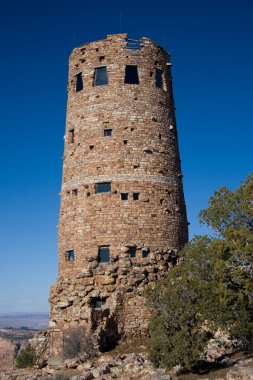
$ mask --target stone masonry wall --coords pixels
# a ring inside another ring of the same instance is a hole
[[[90,43],[75,49],[70,56],[67,115],[64,152],[60,215],[58,228],[59,240],[59,277],[50,294],[51,312],[51,331],[60,335],[64,329],[83,325],[96,336],[99,342],[126,335],[146,332],[149,314],[145,306],[143,291],[145,285],[165,275],[169,267],[175,265],[178,251],[188,240],[188,229],[182,182],[182,176],[178,146],[172,86],[171,67],[168,53],[149,39],[143,38],[139,41],[129,41],[126,34],[108,35],[107,39]],[[124,83],[126,65],[137,66],[139,84]],[[106,67],[109,83],[102,85],[94,85],[96,67]],[[108,262],[100,262],[99,247],[108,247],[110,254]],[[98,193],[97,183],[111,182],[111,191]],[[122,194],[127,194],[127,199],[122,199]],[[101,306],[95,303],[100,300]]]

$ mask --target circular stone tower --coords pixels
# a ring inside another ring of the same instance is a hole
[[[146,331],[149,316],[142,293],[144,286],[162,276],[176,263],[178,250],[188,241],[188,230],[183,190],[172,87],[171,66],[168,53],[149,39],[129,40],[126,34],[108,35],[107,39],[86,44],[73,50],[70,58],[67,113],[59,226],[59,276],[57,282],[51,289],[51,331],[56,333],[70,327],[85,326],[96,338],[100,348],[106,347],[124,334],[140,334]]]

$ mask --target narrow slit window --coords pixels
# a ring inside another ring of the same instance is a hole
[[[76,76],[76,84],[75,88],[76,92],[78,92],[82,90],[83,90],[83,82],[82,73],[78,73]]]
[[[106,247],[99,247],[98,256],[98,261],[99,263],[103,263],[110,262],[110,250],[108,246],[104,246]]]
[[[139,193],[135,192],[134,194],[133,192],[133,200],[135,201],[139,200]]]
[[[69,141],[70,143],[74,143],[75,136],[75,132],[74,129],[70,129],[72,130],[69,130]]]
[[[159,88],[163,88],[163,78],[162,74],[163,75],[161,70],[157,69],[156,70],[156,87]]]
[[[95,69],[94,86],[105,85],[109,84],[108,83],[107,67],[105,66],[96,68]]]
[[[124,83],[133,84],[139,84],[138,69],[139,68],[135,65],[126,65],[125,70],[125,78]]]
[[[112,129],[104,129],[104,136],[112,136]]]
[[[121,193],[121,200],[125,200],[124,201],[128,200],[128,193]]]
[[[70,250],[66,252],[66,257],[67,261],[74,261],[75,259],[75,257],[74,250]]]
[[[96,193],[112,192],[111,191],[111,182],[100,182],[102,183],[97,183],[96,186]]]
[[[130,253],[130,257],[133,258],[137,257],[136,256],[136,249],[135,248],[131,248],[129,252]]]

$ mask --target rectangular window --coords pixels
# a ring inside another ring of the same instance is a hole
[[[133,193],[133,199],[134,201],[139,200],[139,193]]]
[[[70,250],[66,252],[66,257],[67,261],[74,261],[75,259],[74,250]]]
[[[148,250],[142,250],[142,256],[143,258],[147,258],[149,255],[149,254]]]
[[[82,90],[83,90],[83,82],[82,73],[78,73],[76,76],[76,84],[75,88],[76,92],[78,92]]]
[[[69,141],[70,143],[74,143],[74,136],[75,138],[74,133],[74,129],[70,129],[72,130],[69,130]]]
[[[104,247],[99,247],[98,256],[98,261],[99,263],[103,263],[110,262],[110,250],[108,246]]]
[[[139,68],[135,65],[126,65],[125,70],[125,78],[124,83],[133,84],[139,84],[138,69]]]
[[[159,88],[163,88],[163,82],[162,71],[158,69],[156,69],[156,87]]]
[[[121,200],[128,200],[128,193],[121,193]]]
[[[95,68],[94,85],[94,86],[103,85],[107,85],[108,83],[107,67],[105,66],[101,67]]]
[[[96,193],[112,192],[111,191],[111,182],[100,182],[102,183],[97,183],[96,186]]]
[[[130,257],[132,258],[136,257],[136,249],[135,248],[131,248],[130,251]]]
[[[104,129],[104,136],[112,136],[112,129]]]

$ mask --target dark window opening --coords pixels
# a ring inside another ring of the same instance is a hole
[[[76,76],[76,85],[75,89],[77,93],[78,92],[82,90],[83,90],[83,82],[82,73],[78,73]]]
[[[156,69],[156,87],[159,88],[163,88],[163,82],[162,71],[158,69]]]
[[[112,129],[104,129],[104,136],[112,136]]]
[[[99,247],[98,256],[98,261],[99,263],[103,263],[110,262],[110,250],[108,246],[106,247]]]
[[[103,62],[105,60],[105,56],[100,56],[99,59],[100,62]]]
[[[150,77],[154,76],[153,75],[153,72],[150,72]]]
[[[133,193],[133,199],[134,201],[139,200],[139,193]]]
[[[70,250],[66,252],[66,255],[67,261],[74,261],[75,259],[75,257],[74,250]]]
[[[97,53],[99,50],[99,48],[98,48],[95,49]]]
[[[123,140],[124,145],[126,145],[128,141],[127,140]]]
[[[128,200],[128,193],[121,193],[121,200]]]
[[[159,135],[159,139],[160,141],[162,137],[160,133]]]
[[[125,70],[125,78],[124,83],[133,84],[139,84],[138,69],[138,67],[134,65],[126,65]]]
[[[73,189],[72,192],[72,193],[75,197],[76,195],[77,197],[78,191],[77,189]]]
[[[103,85],[107,85],[108,83],[107,67],[105,66],[101,67],[99,67],[95,69],[94,86]]]
[[[129,252],[130,253],[130,257],[132,258],[136,257],[136,249],[135,248],[131,248]]]
[[[90,147],[90,150],[92,150],[94,149],[94,145],[90,145],[89,149]]]
[[[134,128],[132,126],[131,131],[134,131]]]
[[[74,133],[74,129],[70,129],[72,130],[69,130],[69,141],[70,143],[74,143],[74,137],[75,139]]]
[[[111,182],[100,182],[102,183],[97,183],[96,186],[96,192],[99,193],[107,192],[111,192]]]
[[[92,307],[97,308],[102,308],[106,303],[106,298],[103,298],[96,297],[92,298]]]
[[[147,258],[149,256],[149,252],[147,250],[143,250],[142,252],[142,256],[143,258]]]

